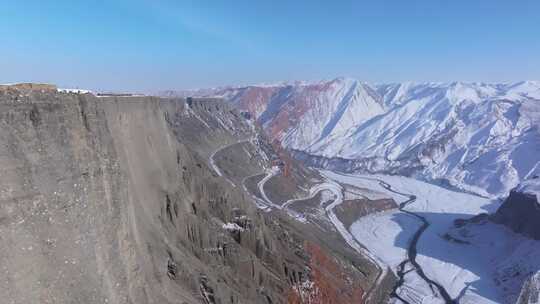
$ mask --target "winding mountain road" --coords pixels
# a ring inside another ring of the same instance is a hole
[[[217,175],[224,177],[233,187],[237,187],[236,186],[230,179],[223,175],[220,168],[219,168],[215,162],[214,158],[217,153],[222,151],[235,145],[244,144],[242,143],[248,142],[252,139],[251,138],[249,139],[245,139],[226,145],[222,146],[216,150],[210,155],[209,160],[210,165]]]
[[[245,191],[251,194],[259,208],[267,210],[276,209],[285,211],[292,217],[300,221],[306,221],[304,216],[288,207],[295,202],[312,198],[322,191],[329,191],[333,193],[335,197],[333,201],[325,207],[321,205],[330,221],[348,245],[362,256],[366,257],[374,263],[379,270],[376,281],[366,293],[364,298],[366,302],[371,302],[371,298],[376,287],[381,285],[382,281],[386,276],[389,270],[388,266],[384,264],[381,260],[355,240],[353,236],[335,214],[334,208],[343,202],[343,189],[339,184],[329,179],[312,187],[309,192],[308,196],[301,198],[289,200],[282,204],[277,204],[271,201],[265,192],[264,185],[273,177],[281,173],[278,167],[273,167],[263,172],[267,174],[256,184],[263,199],[259,198],[250,193],[245,185],[246,179],[255,175],[249,176],[242,179],[242,186]],[[209,160],[211,166],[218,175],[225,178],[232,186],[237,187],[233,182],[224,175],[219,167],[215,162],[214,158],[217,153],[227,148],[250,141],[250,139],[245,139],[219,148],[210,155]]]
[[[388,273],[389,269],[382,261],[356,241],[354,237],[337,217],[334,212],[334,208],[343,202],[343,188],[337,183],[330,180],[316,185],[311,188],[308,195],[302,198],[288,200],[288,201],[281,205],[276,204],[270,201],[264,191],[264,183],[280,171],[276,172],[271,170],[267,172],[267,176],[260,181],[258,186],[262,196],[267,200],[270,205],[278,209],[286,211],[291,216],[303,221],[306,219],[301,215],[289,208],[294,202],[314,198],[320,191],[329,191],[333,193],[335,197],[333,201],[328,206],[324,207],[322,205],[325,202],[321,202],[321,208],[323,207],[328,218],[348,245],[362,256],[367,257],[379,270],[375,283],[367,292],[365,296],[366,302],[370,302],[371,298],[376,287],[381,285],[382,281]]]

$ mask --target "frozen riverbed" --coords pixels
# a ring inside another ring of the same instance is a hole
[[[424,218],[431,224],[418,240],[416,260],[428,278],[443,286],[452,298],[462,303],[501,303],[503,296],[493,278],[494,261],[489,258],[492,254],[485,252],[485,247],[481,247],[450,242],[443,237],[453,226],[453,220],[460,218],[469,218],[480,213],[494,210],[499,204],[482,197],[453,191],[406,177],[377,175],[343,175],[327,171],[323,171],[326,176],[339,182],[381,191],[386,193],[398,203],[408,200],[410,195],[416,196],[416,200],[404,208]],[[422,223],[419,219],[398,210],[393,210],[374,214],[361,218],[350,227],[351,232],[355,238],[386,263],[396,272],[400,263],[407,259],[407,249],[413,236],[418,230]],[[412,270],[404,276],[405,282],[398,292],[404,299],[411,303],[429,303],[444,302],[439,295]],[[390,191],[381,185],[379,179],[390,185],[395,192]]]

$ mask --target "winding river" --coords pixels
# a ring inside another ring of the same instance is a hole
[[[397,271],[398,277],[398,281],[394,288],[392,295],[396,298],[405,303],[410,304],[410,303],[398,295],[397,291],[404,283],[404,277],[406,273],[405,268],[408,262],[412,265],[420,277],[429,285],[431,289],[436,288],[439,293],[447,304],[458,304],[458,301],[452,298],[443,286],[429,278],[424,272],[421,266],[416,262],[417,250],[417,245],[419,240],[422,235],[431,224],[425,218],[411,211],[405,209],[408,205],[416,201],[417,197],[414,195],[402,193],[393,189],[391,185],[379,179],[375,179],[382,187],[391,192],[408,197],[408,199],[399,205],[399,210],[404,213],[408,214],[418,219],[422,222],[422,226],[416,231],[407,249],[407,259],[400,263]]]

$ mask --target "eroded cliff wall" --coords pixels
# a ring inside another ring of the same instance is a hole
[[[15,88],[0,90],[0,274],[0,297],[4,303],[284,303],[297,300],[299,286],[313,277],[313,255],[306,241],[285,218],[258,210],[244,190],[232,186],[209,167],[208,156],[221,146],[254,136],[255,128],[229,106],[216,100],[163,99],[148,97],[116,97],[98,98],[92,95],[58,93],[54,90],[22,91]],[[344,281],[359,282],[366,290],[370,283],[348,260],[334,255],[323,246],[316,252],[339,265],[337,272]],[[337,286],[344,299],[361,298],[362,291],[356,282],[346,286]]]

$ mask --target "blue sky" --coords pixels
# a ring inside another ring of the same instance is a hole
[[[0,12],[0,83],[26,81],[49,82],[64,86],[110,90],[147,91],[172,88],[179,89],[288,80],[315,80],[346,76],[370,82],[425,81],[483,81],[490,82],[540,79],[540,1],[467,0],[349,1],[288,0],[258,1],[231,0],[165,1],[156,0],[108,1],[26,1],[2,0]]]

